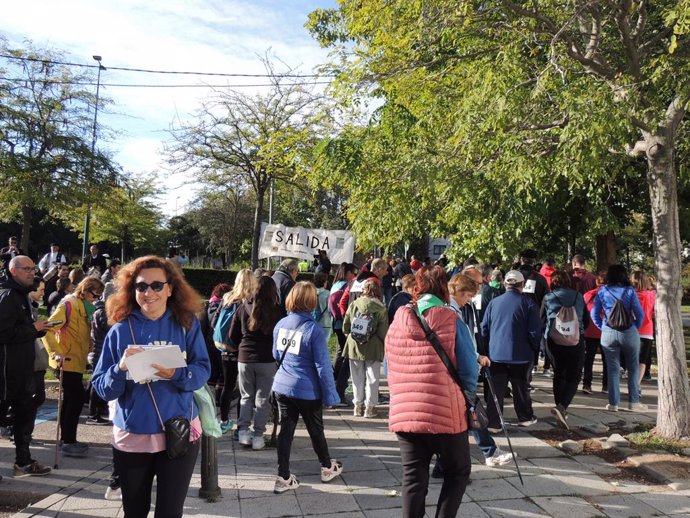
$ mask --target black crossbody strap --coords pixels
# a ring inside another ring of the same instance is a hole
[[[430,327],[423,315],[421,314],[416,306],[408,306],[424,331],[426,338],[431,344],[446,367],[451,377],[460,388],[464,396],[464,389],[459,375],[456,368],[454,368],[448,355],[442,346],[438,337],[434,331]]]

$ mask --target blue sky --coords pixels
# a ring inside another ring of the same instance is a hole
[[[327,51],[320,48],[303,27],[309,12],[320,7],[333,7],[336,0],[291,1],[181,0],[150,0],[146,2],[130,0],[29,0],[5,6],[0,22],[0,31],[13,45],[21,46],[24,39],[32,40],[37,47],[46,46],[65,51],[73,62],[95,64],[91,55],[102,55],[102,65],[143,69],[260,74],[265,72],[258,56],[269,51],[279,59],[303,73],[310,73],[314,67],[327,60]],[[107,112],[99,115],[99,119],[117,133],[111,142],[98,144],[108,147],[125,170],[136,173],[158,171],[169,191],[161,198],[161,207],[166,214],[174,215],[176,203],[180,212],[193,196],[194,186],[184,185],[185,177],[168,178],[158,155],[174,117],[186,119],[210,90],[203,88],[128,88],[103,86],[101,92],[115,102]],[[253,78],[223,79],[154,75],[108,70],[101,75],[102,84],[178,84],[184,82],[222,84],[258,84],[264,80]],[[241,88],[243,92],[251,93],[253,89]]]

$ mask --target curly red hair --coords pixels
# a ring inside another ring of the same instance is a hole
[[[106,308],[109,324],[113,325],[128,318],[134,310],[139,307],[136,301],[134,284],[141,270],[158,268],[164,271],[167,281],[172,289],[172,294],[167,303],[175,321],[186,329],[190,329],[197,313],[201,310],[202,304],[201,296],[187,282],[178,268],[172,262],[160,257],[151,255],[136,259],[122,267],[117,276],[115,283],[117,289],[116,293],[109,297],[106,304]]]
[[[422,294],[433,294],[447,304],[450,298],[446,273],[440,266],[432,266],[430,267],[423,267],[416,272],[415,277],[415,285],[413,295],[415,302]]]

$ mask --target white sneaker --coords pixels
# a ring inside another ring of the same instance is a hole
[[[261,450],[265,448],[265,441],[263,434],[258,436],[254,436],[252,440],[252,449],[255,450]]]
[[[247,446],[251,446],[252,444],[252,438],[251,431],[247,429],[243,429],[238,431],[238,442],[243,445]]]
[[[321,467],[321,480],[323,483],[327,483],[339,476],[340,476],[343,470],[342,463],[334,459],[331,459],[331,465],[329,468]]]
[[[607,404],[606,406],[606,410],[613,412],[618,412],[619,408],[618,409],[618,405]]]
[[[504,451],[497,447],[493,455],[485,459],[486,466],[498,466],[503,465],[509,463],[512,459],[512,453]]]
[[[356,417],[363,417],[364,415],[365,409],[363,404],[359,404],[355,403],[353,411],[353,416]]]
[[[112,487],[108,486],[105,493],[105,496],[104,496],[106,500],[122,500],[122,494],[121,489],[120,487],[114,488],[110,488]]]
[[[648,406],[642,403],[638,402],[634,403],[629,403],[628,408],[632,411],[639,411],[643,412],[648,410]]]
[[[518,426],[523,427],[528,427],[538,422],[537,418],[533,416],[531,419],[524,421],[522,421],[518,422]]]
[[[298,488],[300,484],[298,480],[293,473],[286,480],[277,475],[276,481],[274,487],[274,493],[281,494],[289,490]]]
[[[367,418],[375,418],[379,415],[378,414],[375,407],[371,406],[373,407],[367,407],[365,408],[364,417]]]
[[[557,418],[557,422],[560,423],[561,427],[566,428],[564,429],[569,430],[568,424],[566,420],[568,416],[567,412],[561,405],[557,405],[557,406],[551,409],[551,413]]]

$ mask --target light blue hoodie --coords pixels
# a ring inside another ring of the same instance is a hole
[[[127,372],[120,370],[118,365],[128,345],[179,345],[186,358],[187,367],[177,369],[172,379],[150,383],[163,422],[175,416],[194,417],[199,414],[193,402],[192,392],[205,384],[210,376],[210,363],[205,343],[198,320],[194,319],[191,328],[187,331],[173,319],[172,313],[168,310],[157,320],[147,319],[137,308],[130,317],[134,339],[127,320],[115,324],[107,334],[100,359],[94,371],[92,383],[99,396],[107,401],[117,399],[114,423],[119,429],[138,434],[153,434],[163,432],[148,387],[127,379]]]

